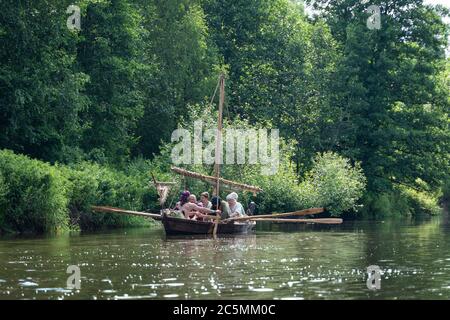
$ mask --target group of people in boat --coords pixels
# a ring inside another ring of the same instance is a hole
[[[201,221],[206,220],[208,216],[213,216],[220,215],[222,220],[230,218],[243,217],[247,216],[243,206],[238,200],[238,195],[235,191],[226,196],[226,201],[217,196],[213,196],[210,200],[210,196],[208,192],[204,192],[200,195],[200,199],[198,201],[195,194],[191,194],[188,190],[181,192],[180,198],[174,209],[182,213],[181,217]]]

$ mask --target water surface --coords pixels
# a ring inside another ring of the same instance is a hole
[[[70,234],[48,237],[19,237],[0,238],[0,299],[232,299],[431,299],[450,299],[450,224],[440,217],[426,221],[416,222],[412,220],[390,221],[369,221],[347,222],[340,226],[260,226],[255,234],[244,236],[230,236],[217,238],[197,237],[166,238],[162,228],[132,229],[92,233]],[[378,265],[382,270],[381,290],[370,291],[366,285],[366,268],[371,265]],[[81,290],[66,289],[68,265],[78,265],[81,272]]]

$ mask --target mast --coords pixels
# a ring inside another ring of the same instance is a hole
[[[219,80],[220,93],[219,98],[218,122],[218,127],[216,139],[215,157],[214,174],[216,182],[214,189],[214,195],[219,196],[220,186],[220,167],[222,147],[222,133],[223,123],[222,125],[223,119],[223,108],[225,96],[225,79],[224,74],[221,74]]]

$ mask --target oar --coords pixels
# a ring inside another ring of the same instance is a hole
[[[263,215],[251,216],[242,217],[234,218],[230,218],[222,221],[225,221],[223,222],[236,221],[241,221],[252,220],[255,218],[278,218],[282,217],[299,216],[311,215],[318,214],[324,212],[325,208],[310,208],[308,209],[286,213],[279,213]]]
[[[252,221],[263,221],[270,222],[291,223],[303,223],[324,224],[339,224],[343,223],[343,220],[338,218],[333,218],[313,219],[286,219],[268,218],[264,218],[260,219],[257,218],[249,220]]]
[[[114,213],[132,215],[151,218],[158,220],[162,218],[160,214],[154,214],[150,213],[142,212],[127,210],[119,208],[116,208],[104,206],[92,206],[91,208],[93,211],[107,213]]]

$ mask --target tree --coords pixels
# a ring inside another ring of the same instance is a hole
[[[83,121],[90,125],[83,137],[82,146],[93,160],[122,164],[130,157],[131,149],[137,142],[134,131],[143,115],[147,77],[152,77],[153,60],[144,61],[142,56],[144,33],[140,25],[141,16],[137,8],[125,0],[112,0],[107,2],[86,2],[86,12],[82,20],[81,40],[78,49],[78,60],[80,68],[89,75],[90,80],[86,87],[86,92],[89,96],[91,101],[89,112],[83,114]]]
[[[209,37],[209,31],[205,22],[205,15],[199,1],[181,0],[154,0],[150,1],[143,1],[139,6],[143,16],[143,26],[146,31],[144,54],[147,59],[155,59],[157,67],[153,77],[146,80],[146,93],[144,115],[138,124],[137,135],[141,138],[134,154],[139,154],[149,157],[158,152],[161,141],[168,141],[179,120],[183,117],[188,117],[186,106],[204,101],[212,95],[219,74],[220,62],[214,44]]]
[[[0,16],[0,41],[2,45],[0,52],[0,148],[6,148],[38,158],[51,161],[66,161],[79,154],[77,150],[83,131],[83,126],[78,115],[86,110],[88,100],[83,91],[88,76],[76,69],[76,53],[77,35],[69,30],[66,25],[66,15],[67,1],[58,1],[38,0],[33,2],[23,1],[3,1]]]
[[[348,112],[340,97],[342,93],[342,81],[337,81],[340,77],[338,67],[343,57],[339,45],[333,37],[329,28],[323,20],[310,22],[305,15],[301,4],[285,0],[267,1],[263,0],[241,1],[222,1],[208,0],[205,5],[209,24],[214,39],[229,68],[228,95],[228,104],[233,113],[248,119],[253,123],[258,123],[279,128],[284,138],[295,141],[296,150],[293,156],[297,166],[297,173],[301,174],[308,170],[316,153],[340,148],[342,144],[340,138],[342,131],[348,127]]]
[[[422,0],[378,1],[374,3],[381,8],[382,22],[380,30],[371,30],[365,25],[369,16],[361,2],[346,0],[332,1],[313,1],[317,7],[321,7],[336,39],[342,43],[345,58],[339,71],[344,75],[345,91],[342,104],[347,104],[351,117],[352,127],[347,132],[344,153],[353,159],[361,161],[369,183],[369,189],[373,191],[389,191],[394,185],[401,184],[414,188],[420,188],[424,186],[420,181],[425,181],[429,187],[438,187],[442,172],[447,170],[449,147],[448,142],[448,91],[442,90],[438,80],[445,67],[445,49],[447,45],[446,27],[442,19],[444,12],[440,9],[425,5]]]

